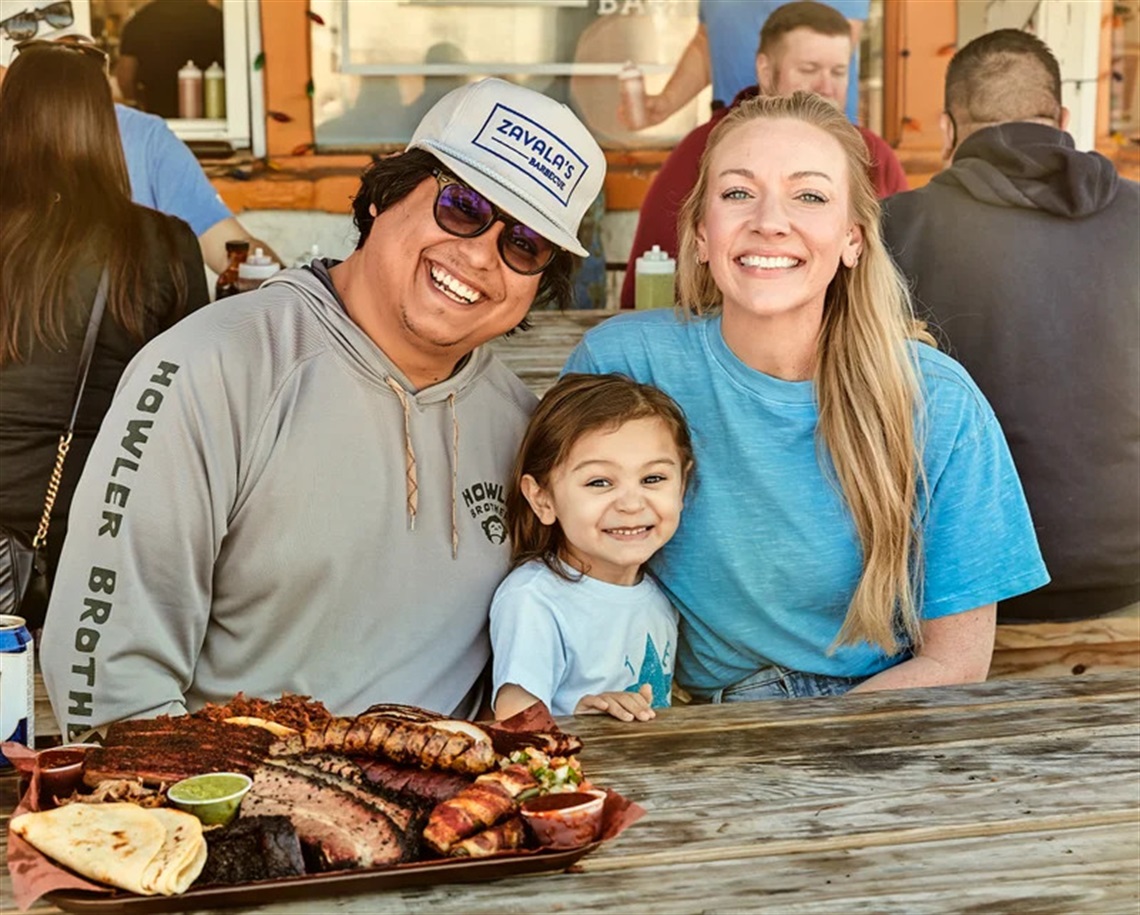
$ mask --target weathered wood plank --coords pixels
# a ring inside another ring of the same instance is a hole
[[[1091,741],[1105,744],[1089,757],[1066,752],[1051,740],[985,749],[979,746],[927,755],[850,755],[774,758],[764,764],[751,761],[731,749],[718,761],[694,753],[691,747],[679,747],[672,759],[685,759],[685,771],[670,763],[667,752],[648,754],[641,763],[609,759],[603,764],[583,763],[601,784],[609,784],[643,804],[649,814],[637,828],[637,854],[671,859],[678,855],[678,839],[683,840],[687,860],[745,856],[745,848],[754,841],[796,843],[832,836],[846,842],[850,837],[904,830],[920,821],[931,836],[996,833],[1051,828],[1061,822],[1140,822],[1137,764],[1140,729],[1126,735],[1090,734]],[[624,845],[616,853],[623,856],[632,846]]]
[[[900,723],[923,711],[944,710],[946,719],[971,720],[967,712],[984,713],[989,728],[993,716],[1013,709],[1026,716],[1039,716],[1049,709],[1064,710],[1085,706],[1096,707],[1098,713],[1117,715],[1119,706],[1136,708],[1140,700],[1140,672],[1114,672],[1106,674],[1077,678],[989,682],[964,686],[903,690],[848,695],[844,697],[744,703],[735,703],[713,708],[706,705],[677,706],[661,712],[658,719],[648,724],[620,724],[604,716],[583,716],[558,720],[593,746],[601,742],[651,739],[663,729],[678,728],[688,733],[737,728],[808,726],[838,720],[868,722]]]
[[[1025,625],[1008,625],[998,627],[995,643],[996,650],[1048,648],[1062,646],[1113,643],[1140,643],[1140,617],[1133,616],[1109,616],[1096,619],[1062,623],[1041,623]]]
[[[811,851],[746,861],[737,860],[649,867],[635,871],[596,869],[605,858],[604,848],[583,860],[581,872],[470,885],[398,890],[389,893],[249,908],[245,911],[299,915],[317,910],[340,913],[489,913],[493,915],[538,912],[634,912],[675,913],[760,912],[803,913],[870,912],[942,913],[946,912],[1125,913],[1136,912],[1138,880],[1134,829],[1127,824],[1078,828],[1059,835],[1032,833],[1003,837],[999,845],[986,838],[955,839],[919,845]]]
[[[1003,679],[1081,676],[1116,669],[1135,669],[1140,667],[1140,641],[1089,644],[1085,643],[995,651],[991,664],[990,677]]]

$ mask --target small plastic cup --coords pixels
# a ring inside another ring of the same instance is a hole
[[[36,765],[39,775],[39,793],[41,809],[47,809],[55,806],[55,798],[66,798],[82,786],[84,761],[87,751],[97,745],[93,744],[69,744],[41,751],[36,758]]]
[[[249,776],[238,773],[227,772],[202,774],[178,781],[167,790],[167,798],[174,807],[194,815],[205,825],[226,825],[237,815],[242,800],[253,784]]]
[[[577,848],[595,841],[601,833],[603,823],[602,816],[606,793],[599,790],[547,794],[523,802],[519,810],[539,845],[553,849],[566,849]]]

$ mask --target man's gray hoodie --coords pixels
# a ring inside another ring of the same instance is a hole
[[[128,368],[87,462],[75,499],[43,638],[41,667],[54,709],[68,736],[119,718],[183,712],[237,693],[274,698],[283,691],[311,695],[339,714],[357,713],[376,702],[405,702],[457,714],[472,714],[479,700],[479,679],[489,657],[488,607],[509,560],[502,522],[507,476],[536,398],[487,349],[476,349],[451,378],[418,392],[352,320],[331,290],[308,270],[286,271],[254,293],[225,300],[189,317],[145,347]]]
[[[1047,126],[1021,122],[985,128],[966,139],[956,151],[952,165],[922,189],[894,196],[885,202],[884,236],[898,264],[915,289],[918,314],[931,320],[990,401],[1005,432],[1027,496],[1051,584],[998,607],[1001,621],[1060,620],[1098,615],[1140,600],[1140,185],[1119,178],[1113,164],[1098,154],[1077,151],[1069,134]]]

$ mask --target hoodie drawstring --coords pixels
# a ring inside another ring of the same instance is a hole
[[[418,485],[415,453],[410,433],[410,414],[406,391],[389,375],[385,380],[399,399],[403,410],[404,420],[405,453],[406,473],[406,509],[410,530],[415,531],[415,523],[418,507]]]
[[[458,485],[457,478],[459,457],[458,453],[459,443],[459,427],[456,410],[456,403],[455,392],[448,394],[448,402],[450,407],[453,430],[451,472],[451,528],[453,560],[457,558],[459,539],[457,520],[457,505]]]
[[[416,457],[410,431],[410,410],[406,391],[389,375],[385,381],[396,395],[402,406],[404,418],[405,459],[406,469],[406,508],[410,531],[415,531],[415,522],[418,509],[418,481]],[[451,500],[450,513],[452,558],[457,560],[459,539],[457,518],[458,502],[459,425],[457,416],[455,395],[453,391],[448,396],[452,425],[451,482]]]

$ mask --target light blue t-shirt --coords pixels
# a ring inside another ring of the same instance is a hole
[[[532,561],[509,573],[496,591],[489,614],[493,661],[493,697],[504,684],[514,683],[544,702],[554,715],[571,715],[582,696],[606,692],[637,691],[646,683],[652,686],[654,707],[667,707],[670,702],[678,629],[677,611],[649,574],[634,586],[620,586],[584,576],[574,582],[560,577],[539,561]]]
[[[232,214],[209,181],[193,153],[170,129],[163,118],[117,104],[115,108],[131,186],[132,197],[135,203],[178,217],[187,222],[197,237]]]
[[[821,467],[816,438],[818,415],[812,382],[786,382],[755,371],[738,359],[722,338],[720,318],[680,320],[670,311],[615,316],[589,332],[571,355],[564,371],[595,373],[620,372],[663,389],[683,407],[692,429],[697,468],[677,535],[652,559],[652,568],[682,616],[676,678],[682,686],[706,690],[731,685],[770,662],[808,673],[852,677],[870,676],[903,660],[867,643],[828,652],[841,626],[861,572],[861,552],[854,526],[828,461],[829,474]],[[1048,581],[1024,496],[1000,427],[988,403],[960,365],[931,347],[914,343],[924,394],[924,464],[930,498],[921,495],[923,560],[921,617],[930,619],[963,612],[1033,590]]]
[[[712,75],[713,97],[729,105],[741,90],[756,85],[756,71],[755,62],[761,29],[770,13],[790,0],[699,0],[699,19],[706,27]],[[847,117],[858,124],[859,64],[859,50],[856,46],[852,56],[846,108]],[[850,20],[866,21],[869,13],[870,0],[826,0],[826,5],[833,7]]]

